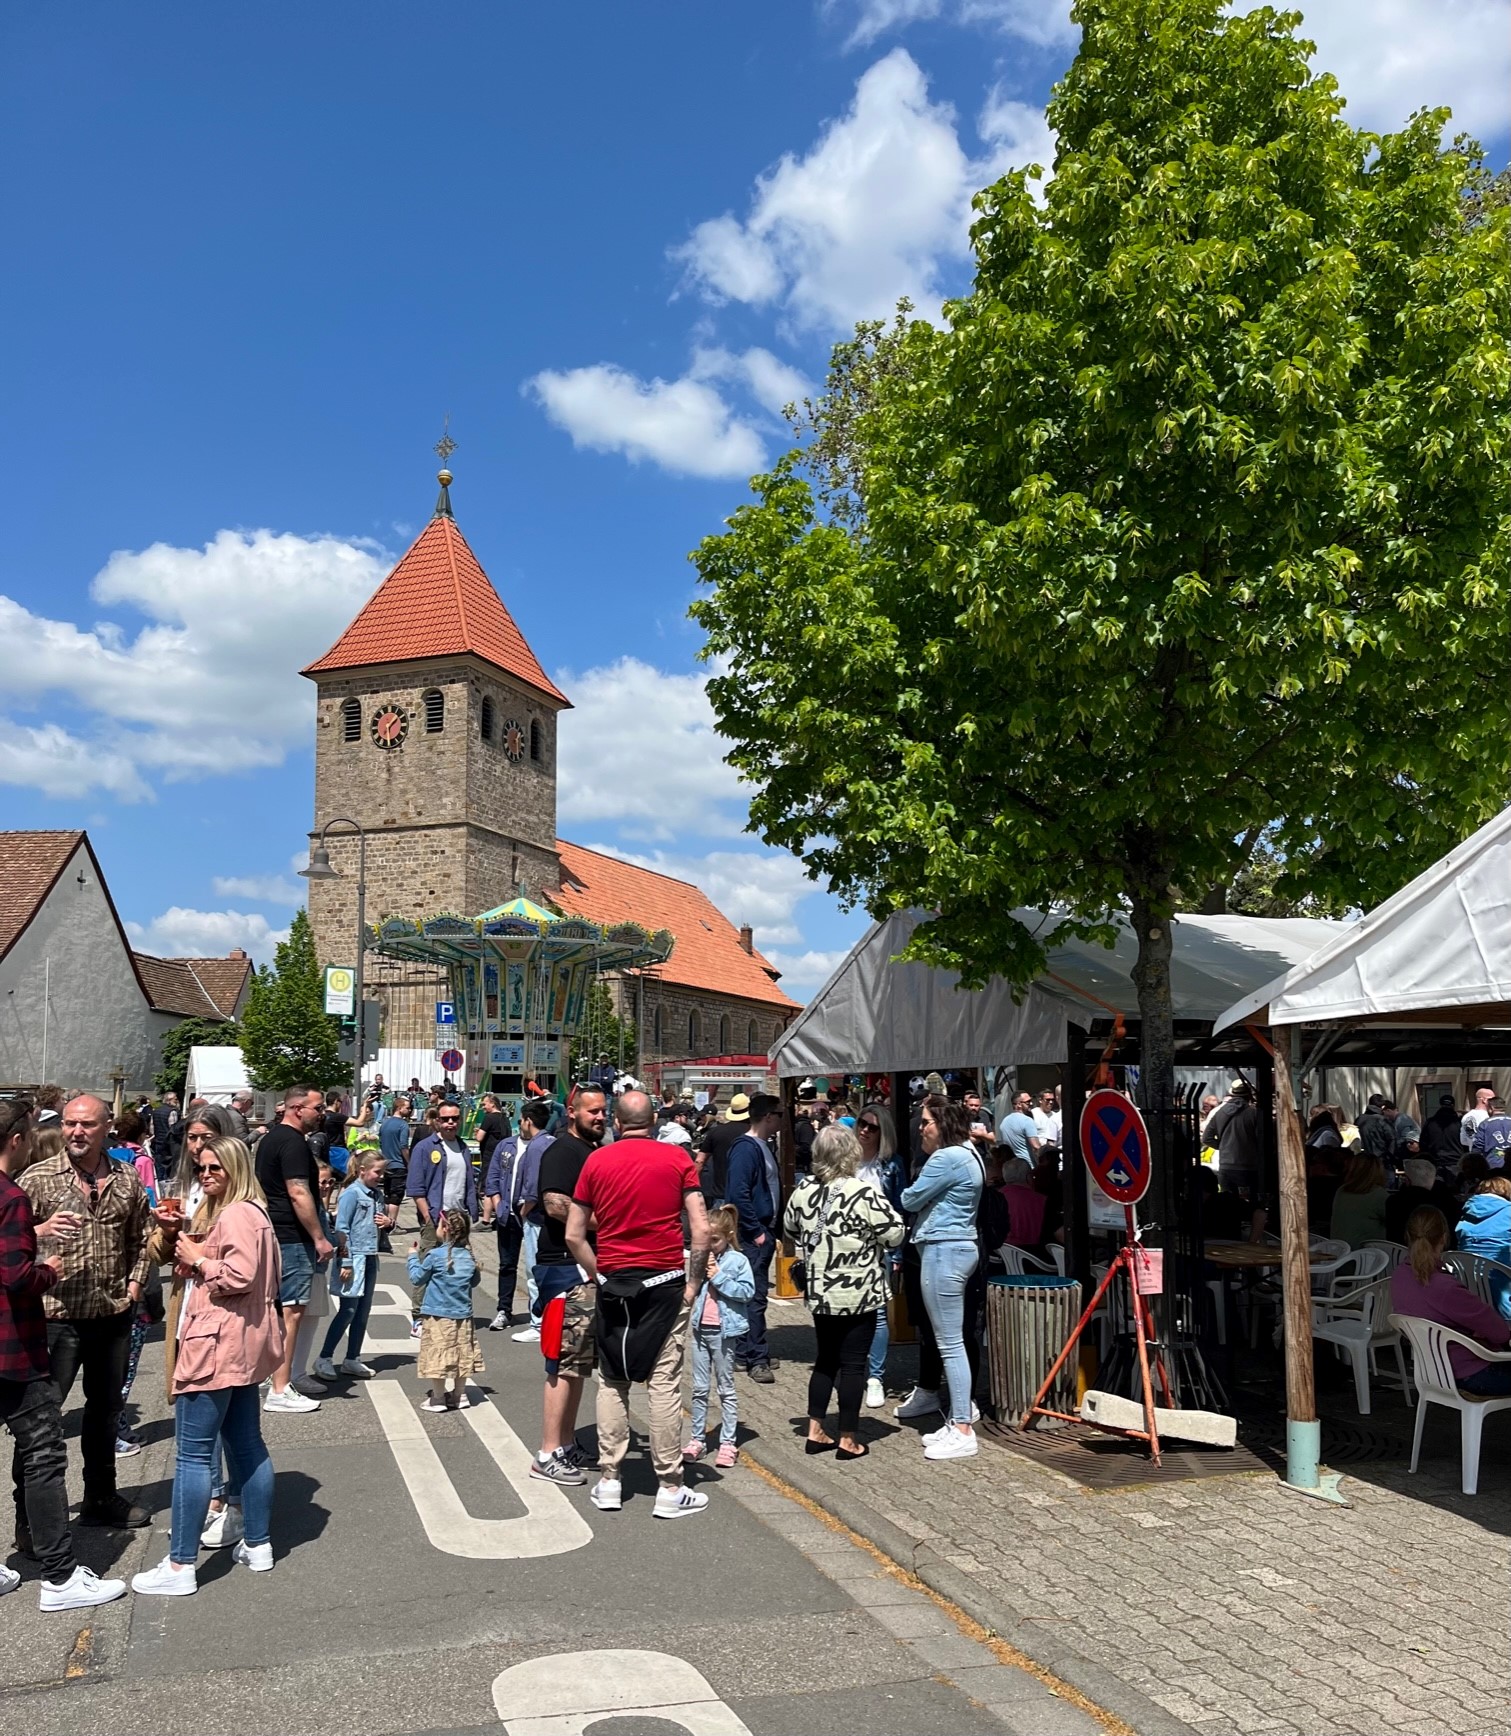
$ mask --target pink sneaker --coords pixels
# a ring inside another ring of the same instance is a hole
[[[718,1468],[731,1468],[736,1464],[738,1457],[738,1447],[732,1443],[722,1443],[719,1448],[716,1456],[715,1463]]]
[[[705,1455],[707,1450],[705,1440],[694,1437],[683,1449],[683,1458],[689,1461],[698,1461]]]

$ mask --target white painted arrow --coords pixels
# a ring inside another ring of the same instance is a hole
[[[493,1700],[508,1736],[582,1736],[591,1724],[619,1715],[645,1714],[678,1725],[691,1736],[751,1736],[749,1729],[691,1664],[670,1654],[629,1650],[600,1650],[542,1656],[507,1669],[493,1681]]]

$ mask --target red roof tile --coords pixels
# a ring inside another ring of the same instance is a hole
[[[745,952],[737,930],[697,886],[558,839],[564,883],[554,899],[564,910],[601,924],[633,919],[652,931],[667,928],[676,939],[671,959],[646,975],[709,993],[759,1002],[794,1011],[800,1006],[777,986],[774,969],[759,955]]]
[[[353,667],[471,653],[500,668],[564,706],[570,703],[547,677],[452,517],[437,513],[331,649],[302,671],[306,676]]]
[[[63,831],[0,831],[0,958],[5,955],[28,926],[85,836],[82,830]]]
[[[137,952],[133,956],[152,1008],[184,1017],[232,1020],[252,970],[248,957],[186,958],[162,958]]]

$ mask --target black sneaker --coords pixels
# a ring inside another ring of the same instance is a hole
[[[115,1528],[143,1528],[150,1524],[151,1516],[148,1511],[131,1503],[122,1495],[116,1494],[109,1497],[85,1500],[81,1507],[78,1520],[79,1525]]]

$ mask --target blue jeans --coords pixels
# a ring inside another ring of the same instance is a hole
[[[1460,1389],[1482,1396],[1500,1396],[1511,1395],[1511,1364],[1500,1363],[1487,1365],[1475,1374],[1458,1380]]]
[[[971,1417],[971,1373],[963,1334],[966,1288],[979,1260],[975,1241],[952,1241],[926,1242],[920,1245],[922,1298],[932,1326],[948,1389],[950,1421],[969,1424]]]
[[[312,1249],[300,1241],[279,1243],[280,1263],[280,1287],[279,1302],[284,1307],[303,1307],[308,1304],[314,1280],[315,1268]]]
[[[719,1326],[700,1327],[692,1331],[692,1382],[691,1435],[695,1440],[706,1437],[708,1404],[711,1383],[716,1383],[721,1409],[720,1445],[732,1445],[736,1442],[738,1401],[734,1378],[732,1341],[725,1339]]]
[[[327,1331],[320,1354],[320,1359],[329,1359],[345,1333],[350,1330],[346,1359],[359,1360],[374,1295],[378,1266],[377,1254],[365,1256],[364,1288],[359,1294],[338,1296],[335,1315]]]
[[[542,1317],[543,1307],[539,1298],[539,1290],[534,1274],[534,1269],[537,1262],[538,1248],[541,1226],[526,1219],[523,1224],[523,1238],[522,1257],[525,1271],[530,1318],[533,1324],[539,1325]]]
[[[885,1302],[877,1310],[875,1330],[868,1357],[868,1377],[880,1381],[884,1378],[885,1366],[890,1344],[888,1309]],[[887,1253],[883,1258],[883,1268],[890,1283],[897,1256]]]
[[[274,1473],[260,1430],[260,1388],[254,1385],[178,1395],[175,1406],[177,1451],[172,1500],[170,1555],[175,1564],[192,1565],[197,1559],[200,1535],[205,1525],[215,1476],[217,1443],[222,1443],[235,1477],[240,1480],[245,1540],[250,1546],[269,1542]]]
[[[761,1245],[741,1239],[741,1249],[751,1264],[755,1285],[754,1295],[746,1305],[749,1332],[734,1343],[734,1359],[737,1367],[754,1368],[770,1365],[770,1357],[766,1316],[770,1269],[776,1245],[775,1232],[768,1227]]]

